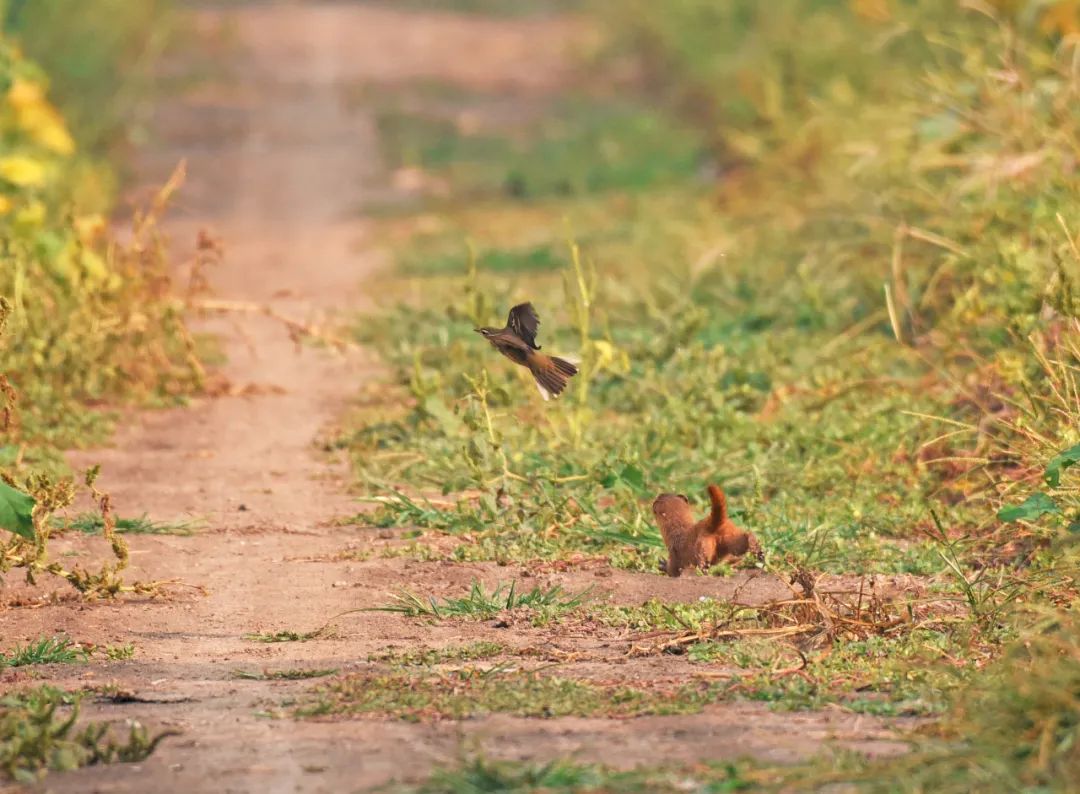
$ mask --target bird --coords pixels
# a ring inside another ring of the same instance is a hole
[[[505,328],[482,327],[473,329],[488,340],[495,349],[516,363],[529,369],[534,378],[543,398],[558,397],[566,388],[569,378],[579,373],[577,367],[565,359],[540,353],[541,347],[536,344],[536,336],[540,321],[535,309],[531,303],[527,302],[511,307]]]

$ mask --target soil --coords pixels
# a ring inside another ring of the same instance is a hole
[[[343,548],[370,548],[379,532],[336,522],[361,508],[348,492],[348,468],[322,454],[317,442],[363,385],[379,377],[378,360],[363,350],[341,354],[311,345],[297,349],[278,323],[255,315],[202,323],[221,338],[230,393],[181,409],[138,413],[124,423],[112,446],[71,455],[75,468],[98,462],[120,513],[164,520],[204,519],[206,527],[192,536],[131,536],[131,579],[183,581],[164,598],[85,603],[9,582],[0,592],[4,645],[60,632],[93,645],[135,644],[134,659],[4,671],[0,676],[4,690],[44,679],[64,687],[116,684],[130,702],[87,702],[85,717],[180,730],[144,763],[91,768],[47,777],[39,789],[60,792],[361,792],[390,782],[423,779],[434,765],[453,764],[470,750],[492,757],[541,760],[567,756],[618,766],[752,757],[783,762],[818,753],[827,742],[876,754],[901,751],[892,722],[843,712],[781,713],[750,703],[716,704],[699,715],[629,719],[527,719],[499,716],[456,722],[411,723],[382,719],[296,721],[281,706],[312,688],[313,682],[241,680],[234,673],[297,668],[368,669],[367,655],[389,648],[429,648],[483,639],[538,649],[565,660],[559,675],[645,685],[687,676],[686,660],[668,656],[634,658],[622,633],[475,623],[424,624],[387,612],[361,612],[335,618],[332,634],[306,642],[263,644],[243,638],[254,631],[313,631],[341,612],[384,604],[402,588],[433,595],[461,593],[475,577],[491,585],[515,573],[495,565],[412,561],[404,558],[336,559]],[[358,86],[385,90],[430,79],[467,88],[536,95],[553,92],[574,74],[568,54],[581,40],[579,25],[571,18],[501,20],[346,3],[283,4],[201,4],[193,10],[197,35],[217,77],[165,102],[140,167],[147,184],[159,183],[180,159],[187,159],[188,182],[167,226],[181,256],[202,227],[222,238],[228,254],[212,280],[220,299],[268,304],[290,316],[329,322],[372,306],[370,291],[381,265],[362,208],[394,191],[380,158],[373,116]],[[598,598],[635,605],[651,597],[688,602],[705,595],[764,600],[788,592],[782,583],[762,577],[670,579],[585,565],[533,578],[577,590],[593,585]],[[101,538],[64,538],[56,548],[89,559],[103,551]]]

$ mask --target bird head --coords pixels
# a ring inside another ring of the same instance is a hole
[[[473,330],[488,338],[499,330],[499,329],[488,327],[480,327]]]

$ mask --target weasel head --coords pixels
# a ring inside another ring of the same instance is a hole
[[[656,498],[651,506],[655,517],[659,522],[687,521],[694,524],[689,501],[684,494],[663,493]]]

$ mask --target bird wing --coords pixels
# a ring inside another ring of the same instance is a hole
[[[507,326],[533,349],[537,350],[541,349],[535,342],[538,327],[540,323],[538,315],[531,303],[524,303],[513,307],[509,313]]]

